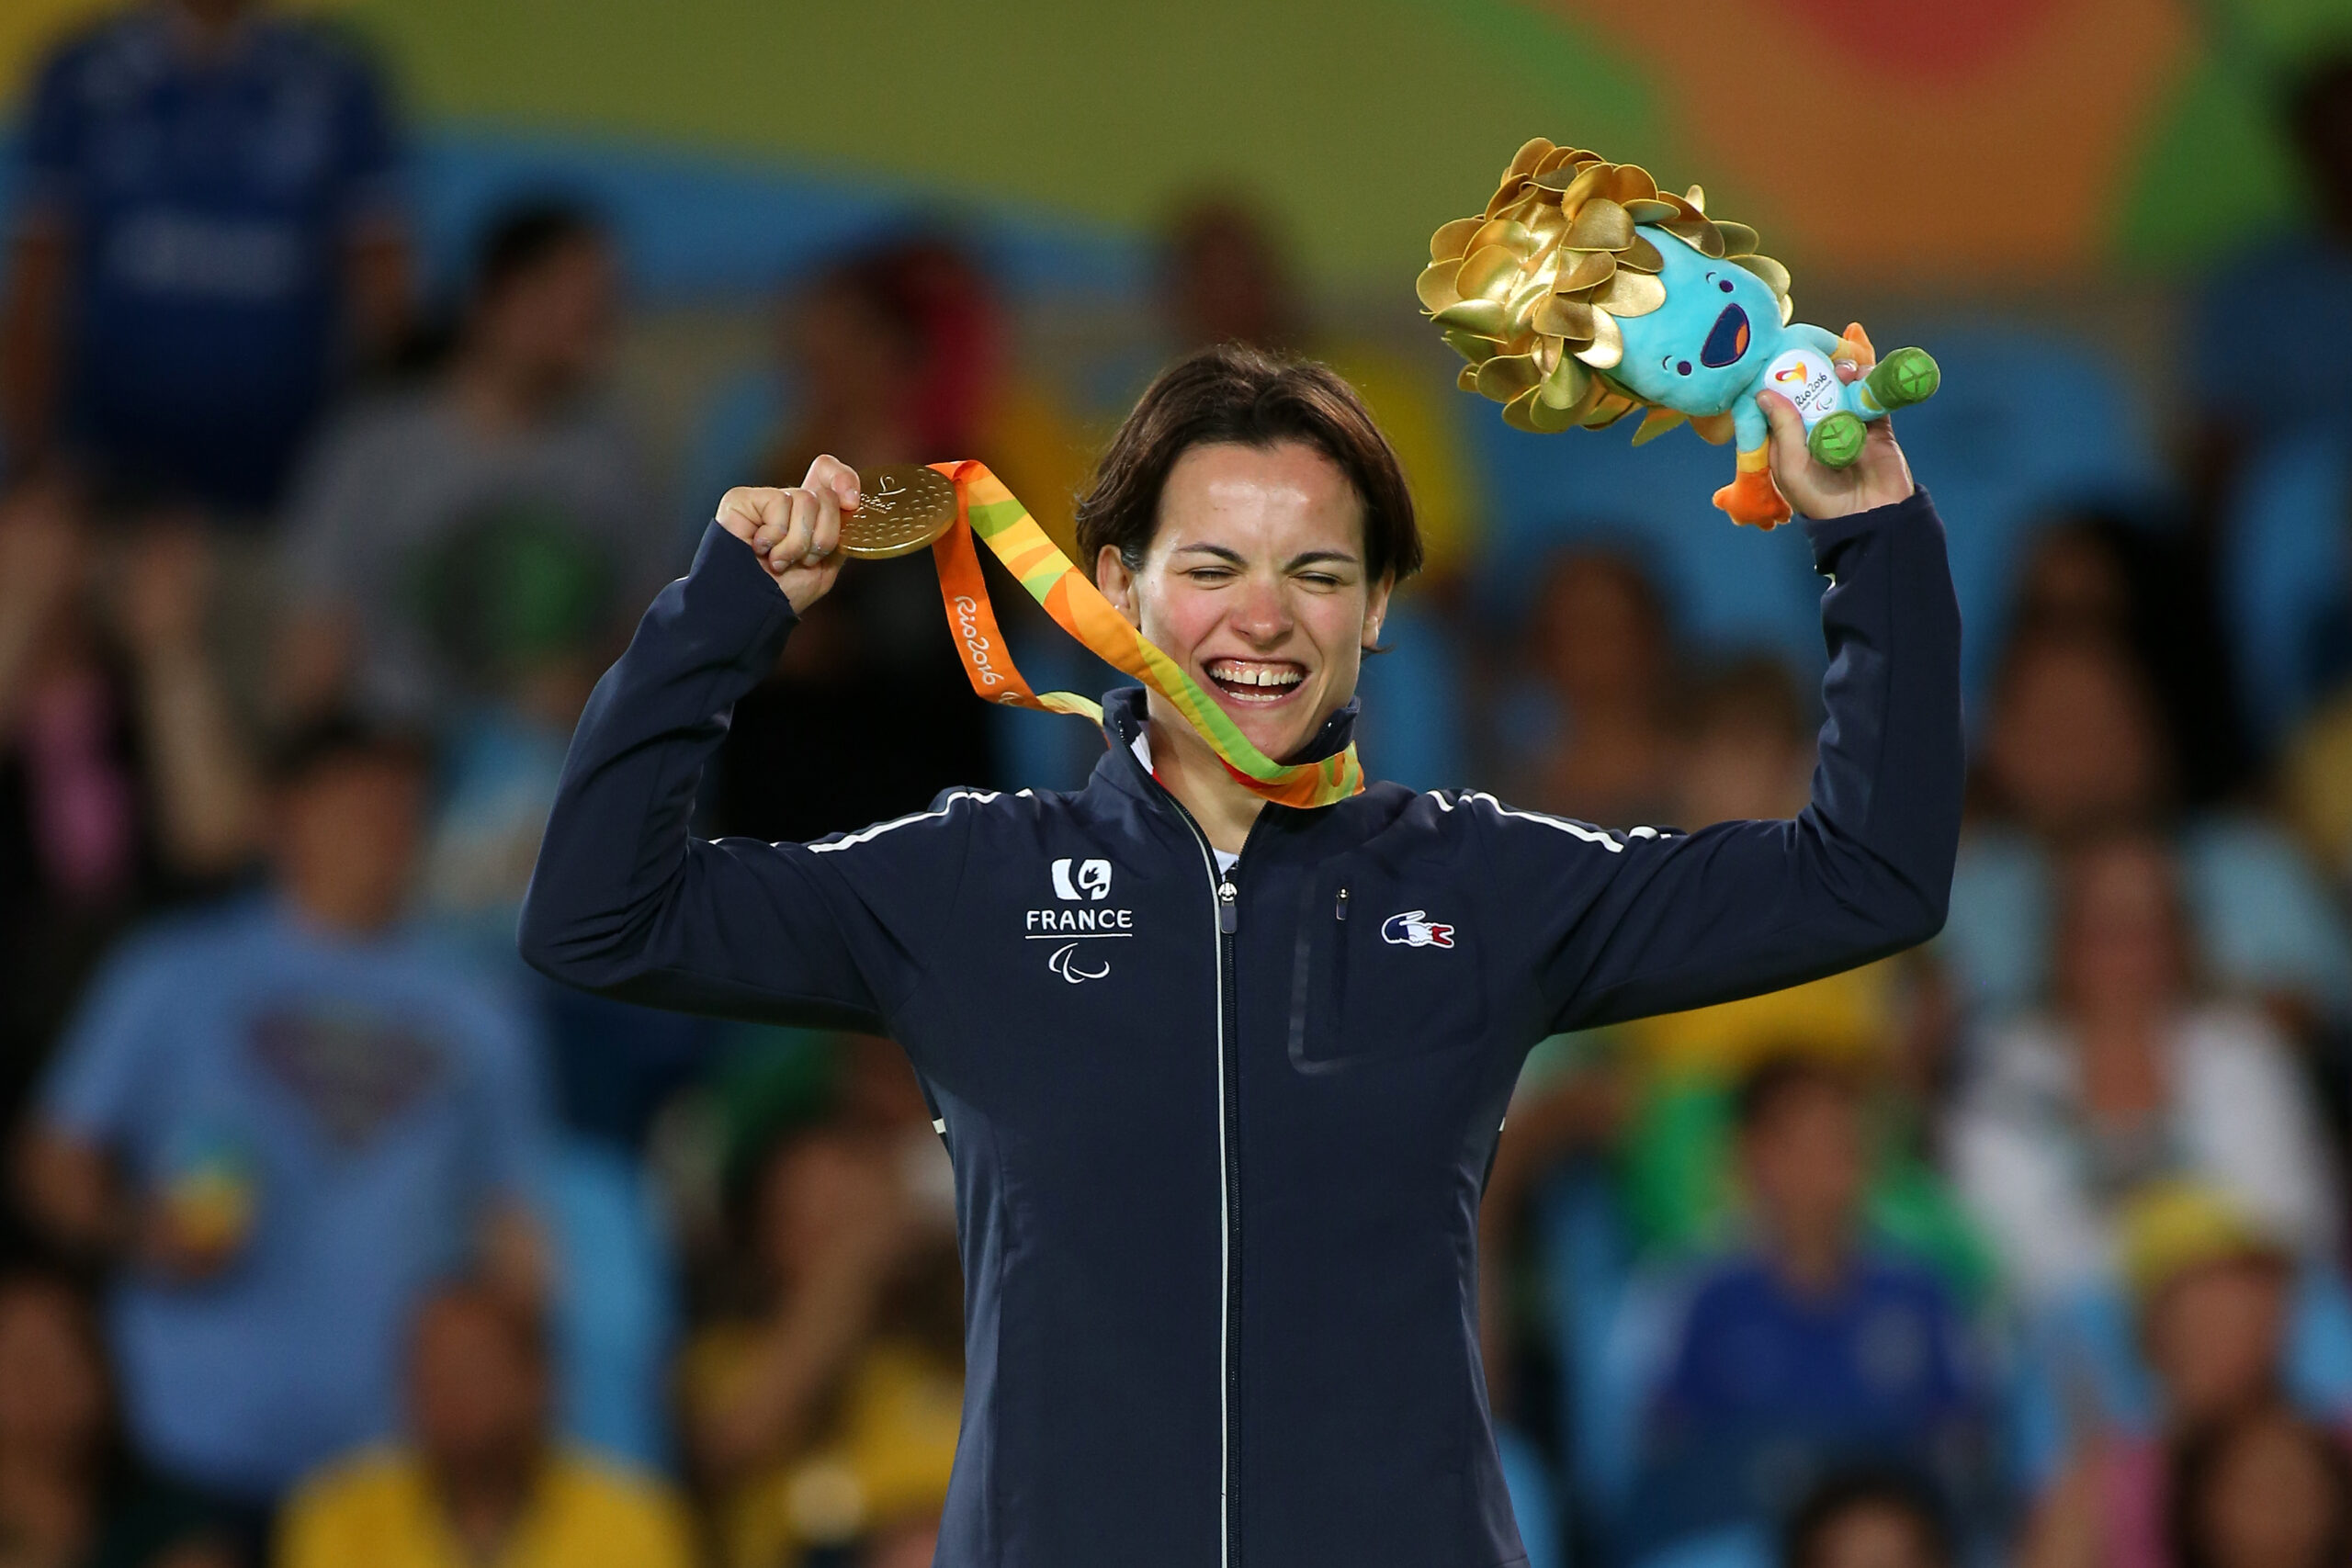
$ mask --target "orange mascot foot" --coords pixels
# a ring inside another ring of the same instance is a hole
[[[1739,471],[1734,482],[1713,492],[1713,505],[1726,513],[1735,524],[1754,526],[1768,531],[1791,518],[1792,512],[1767,469]]]

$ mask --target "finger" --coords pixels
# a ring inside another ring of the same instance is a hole
[[[1757,394],[1757,403],[1767,423],[1773,466],[1802,464],[1807,458],[1804,422],[1793,404],[1781,394],[1767,390]]]
[[[751,541],[756,551],[765,558],[771,555],[783,542],[790,527],[793,513],[790,491],[778,490],[773,492],[775,499],[774,504]]]
[[[827,453],[819,457],[812,462],[804,480],[804,487],[820,495],[830,493],[839,508],[855,510],[863,487],[859,477],[852,466]]]
[[[1864,373],[1859,360],[1848,357],[1842,357],[1834,361],[1834,369],[1838,377],[1842,382],[1850,383],[1860,379]]]
[[[814,525],[817,504],[815,496],[804,487],[791,487],[781,492],[788,504],[785,529],[768,554],[772,567],[780,569],[798,562],[807,552]]]
[[[838,543],[841,527],[842,502],[837,487],[828,484],[812,490],[817,509],[807,553],[801,558],[805,563],[814,564],[833,553]],[[854,493],[855,477],[854,472],[850,477]]]
[[[734,487],[723,493],[714,516],[724,529],[749,543],[753,542],[761,527],[772,519],[781,519],[783,513],[780,492],[770,487]]]

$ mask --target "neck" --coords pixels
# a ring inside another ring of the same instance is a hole
[[[352,896],[329,886],[308,886],[290,877],[282,886],[284,897],[300,923],[338,940],[358,942],[385,934],[396,922],[399,911],[370,897]]]
[[[505,362],[495,355],[479,351],[461,359],[452,377],[457,402],[469,421],[487,432],[503,435],[534,424],[560,400],[560,389],[551,379],[521,365]]]
[[[1774,1269],[1798,1296],[1815,1299],[1832,1294],[1843,1282],[1849,1261],[1849,1237],[1843,1226],[1782,1223],[1774,1225]]]
[[[539,1467],[539,1454],[533,1450],[458,1465],[434,1464],[434,1481],[453,1530],[471,1561],[494,1561],[526,1509]]]
[[[2077,1024],[2081,1054],[2081,1090],[2086,1109],[2096,1120],[2132,1121],[2161,1108],[2166,1100],[2165,1070],[2161,1040],[2161,1010],[2134,1008],[2085,1015]]]
[[[1251,826],[1267,802],[1235,778],[1202,736],[1156,692],[1148,698],[1150,751],[1155,775],[1194,818],[1215,849],[1239,854]]]
[[[170,7],[182,46],[201,58],[225,53],[239,35],[243,7],[237,6],[187,4],[184,1]]]

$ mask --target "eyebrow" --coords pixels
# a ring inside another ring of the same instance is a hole
[[[1284,563],[1284,570],[1295,570],[1304,566],[1326,562],[1358,565],[1360,558],[1351,553],[1340,550],[1325,549],[1304,552]],[[1238,567],[1246,567],[1248,562],[1239,553],[1227,547],[1205,543],[1179,547],[1170,555],[1198,553],[1209,555]]]

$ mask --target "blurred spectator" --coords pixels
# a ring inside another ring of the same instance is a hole
[[[548,1208],[559,1279],[549,1327],[558,1349],[560,1414],[567,1432],[616,1454],[650,1463],[667,1455],[662,1371],[675,1337],[674,1268],[634,1156],[668,1095],[690,1076],[712,1032],[707,1021],[616,1003],[547,980],[521,964],[514,946],[515,922],[573,726],[612,649],[617,617],[629,610],[614,594],[609,559],[571,545],[560,531],[523,525],[492,536],[463,531],[440,547],[447,592],[432,611],[445,649],[463,650],[464,688],[443,707],[435,807],[424,835],[417,893],[424,927],[529,1007],[546,1052],[562,1137],[552,1163]],[[631,520],[649,530],[662,525],[650,515]]]
[[[519,1293],[536,1293],[542,1266],[530,1208],[546,1131],[521,1021],[498,998],[397,924],[413,868],[426,759],[413,743],[344,721],[328,721],[294,738],[279,761],[272,806],[273,896],[180,920],[132,941],[100,976],[49,1078],[22,1164],[28,1207],[62,1241],[122,1259],[110,1317],[132,1432],[146,1456],[173,1475],[257,1509],[320,1461],[391,1428],[399,1340],[413,1301],[430,1280],[478,1250],[484,1269]]]
[[[951,641],[931,558],[922,554],[858,565],[802,621],[771,680],[741,703],[709,787],[714,829],[771,840],[804,840],[926,807],[942,788],[997,778],[989,706],[975,698]],[[960,253],[936,241],[912,241],[853,256],[815,283],[796,313],[797,423],[777,433],[757,468],[735,481],[797,486],[816,455],[831,452],[859,467],[978,454],[997,461],[985,444],[1001,378],[998,310],[981,276]],[[992,569],[990,589],[1001,615],[1016,627],[1041,618],[1017,583]],[[1020,495],[1023,480],[1008,466],[999,476]]]
[[[2016,583],[2014,626],[2108,637],[2127,649],[2143,671],[2159,715],[2164,753],[2177,762],[2179,805],[2196,809],[2214,806],[2245,782],[2252,754],[2237,705],[2231,658],[2210,592],[2211,573],[2187,533],[2115,510],[2077,506],[2046,516],[2024,555]]]
[[[1940,1279],[1923,1267],[1877,1251],[1863,1237],[1862,1201],[1867,1158],[1861,1093],[1850,1075],[1819,1062],[1793,1056],[1763,1063],[1743,1082],[1738,1107],[1740,1164],[1755,1224],[1751,1247],[1702,1274],[1683,1313],[1650,1414],[1630,1533],[1651,1540],[1783,1515],[1812,1479],[1841,1462],[1865,1458],[1917,1464],[1964,1496],[1978,1479],[1978,1365],[1959,1306]]]
[[[2009,1281],[2030,1300],[2045,1300],[2103,1277],[2114,1254],[2116,1214],[2133,1192],[2158,1179],[2192,1175],[2216,1183],[2307,1256],[2331,1256],[2339,1236],[2335,1167],[2290,1046],[2258,1010],[2208,1000],[2197,985],[2181,909],[2178,864],[2162,840],[2125,830],[2084,841],[2061,864],[2053,1010],[2004,1026],[1986,1039],[1950,1134],[1956,1181],[1998,1250]]]
[[[1874,1467],[1836,1472],[1826,1478],[1798,1505],[1782,1532],[1781,1568],[1954,1568],[1957,1554],[1946,1509],[1930,1486],[1904,1472]]]
[[[421,1304],[408,1342],[406,1440],[341,1461],[305,1483],[286,1508],[276,1561],[279,1568],[686,1568],[695,1560],[684,1506],[665,1484],[558,1442],[550,1431],[550,1379],[544,1334],[531,1311],[497,1288],[461,1285],[442,1288]]]
[[[2199,398],[2200,428],[2193,480],[2208,498],[2223,495],[2264,434],[2284,423],[2342,427],[2352,415],[2352,367],[2337,346],[2352,338],[2352,55],[2338,51],[2309,59],[2280,104],[2287,130],[2307,175],[2311,220],[2301,228],[2227,260],[2194,304],[2188,386]],[[2270,389],[2257,403],[2243,395],[2253,385]],[[2243,300],[2261,299],[2259,311],[2242,309]]]
[[[672,563],[673,530],[650,505],[629,434],[599,393],[616,318],[616,265],[602,225],[582,209],[548,202],[512,209],[490,225],[476,257],[467,310],[450,364],[423,387],[363,405],[329,431],[307,460],[289,506],[288,549],[297,611],[279,672],[283,699],[296,713],[316,713],[346,701],[369,713],[438,723],[512,676],[514,664],[579,641],[586,626],[609,652]]]
[[[2176,1462],[2169,1549],[2177,1568],[2335,1568],[2352,1560],[2352,1469],[2339,1435],[2274,1407],[2221,1423],[2184,1444]]]
[[[2090,1434],[2034,1515],[2024,1539],[2020,1560],[2029,1568],[2154,1568],[2172,1561],[2162,1538],[2169,1508],[2168,1458],[2199,1434],[2251,1413],[2281,1409],[2292,1257],[2281,1241],[2223,1192],[2197,1183],[2168,1183],[2149,1190],[2129,1208],[2122,1224],[2117,1260],[2137,1310],[2140,1348],[2159,1385],[2159,1427],[2145,1435],[2109,1428]]]
[[[0,1126],[10,1125],[98,957],[128,924],[161,904],[213,887],[243,866],[257,829],[255,790],[202,637],[211,582],[211,554],[201,535],[178,519],[153,519],[124,538],[99,538],[75,488],[51,479],[30,479],[0,496]]]
[[[2305,845],[2340,890],[2352,886],[2352,574],[2346,574],[2314,629],[2311,692],[2316,699],[2289,738],[2281,758],[2278,781],[2285,812]],[[2340,497],[2335,531],[2352,539],[2352,497]]]
[[[911,436],[917,447],[892,460],[936,461],[959,457],[982,457],[1025,503],[1043,529],[1067,550],[1074,547],[1073,503],[1089,479],[1094,444],[1048,386],[1028,372],[1014,349],[996,285],[957,243],[919,233],[871,245],[778,298],[769,363],[722,388],[705,412],[689,460],[686,501],[696,535],[722,491],[786,470],[796,484],[806,469],[804,445],[812,433],[832,429],[867,446]],[[899,316],[916,317],[922,363],[887,350]],[[879,275],[896,272],[897,299],[877,286]],[[868,272],[878,276],[862,285],[851,280]]]
[[[1527,634],[1527,661],[1548,711],[1523,752],[1502,762],[1519,803],[1598,823],[1619,826],[1672,821],[1676,811],[1675,652],[1666,609],[1648,576],[1632,558],[1606,551],[1579,548],[1562,552],[1549,564],[1537,594]]]
[[[1976,807],[1956,871],[1949,924],[1936,950],[1950,966],[1962,1005],[1991,1023],[2032,1005],[2051,986],[2050,857],[2071,840],[2124,826],[2166,830],[2176,822],[2174,772],[2144,675],[2114,639],[2079,628],[2028,626],[2007,652],[1979,748]],[[2292,844],[2266,824],[2247,817],[2208,814],[2179,822],[2177,841],[2192,965],[2216,988],[2259,998],[2291,1023],[2342,1017],[2352,1009],[2352,942],[2341,916]]]
[[[935,1138],[928,1149],[864,1125],[860,1118],[814,1128],[779,1145],[756,1175],[753,1246],[763,1275],[765,1312],[707,1329],[689,1350],[684,1370],[685,1416],[692,1450],[718,1507],[722,1561],[732,1568],[789,1568],[812,1548],[840,1549],[907,1526],[933,1523],[944,1501],[961,1417],[961,1298],[953,1237],[952,1191],[913,1173],[943,1164]]]
[[[1750,655],[1732,660],[1698,682],[1684,708],[1672,772],[1677,794],[1672,820],[1690,830],[1722,821],[1793,818],[1806,807],[1815,756],[1815,731],[1809,708],[1787,666],[1770,655]]]
[[[61,446],[108,486],[239,520],[261,520],[274,507],[295,451],[351,363],[390,347],[406,315],[406,254],[393,189],[397,158],[383,88],[371,66],[340,36],[310,20],[269,17],[253,0],[157,0],[123,8],[64,44],[42,68],[29,94],[22,143],[25,203],[17,226],[0,343],[0,410],[7,455],[19,468]]]
[[[12,1568],[240,1568],[240,1561],[194,1497],[149,1475],[123,1450],[111,1384],[94,1313],[80,1291],[62,1273],[18,1265],[0,1274],[0,1561]]]
[[[2352,886],[2352,688],[2348,688],[2316,712],[2296,733],[2281,763],[2280,783],[2287,813],[2306,847],[2341,889]]]

